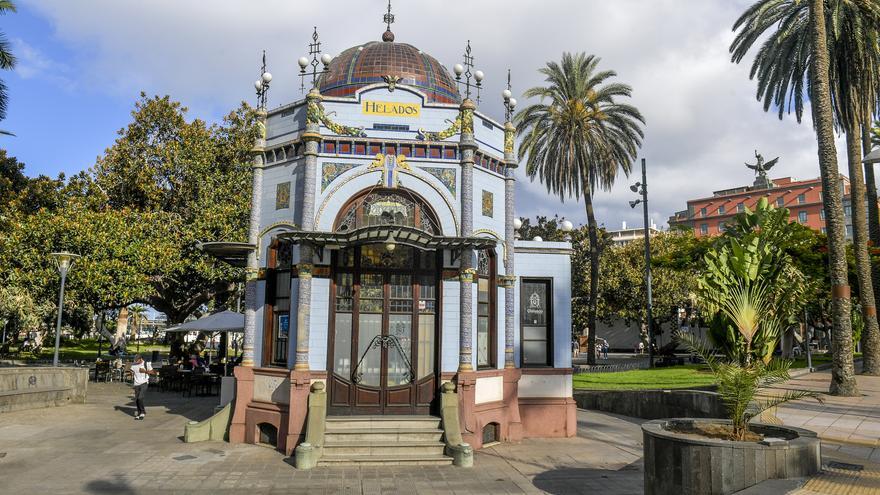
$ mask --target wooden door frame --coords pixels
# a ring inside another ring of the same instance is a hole
[[[411,347],[410,364],[413,368],[413,376],[411,384],[411,400],[406,413],[413,413],[420,408],[418,397],[420,379],[418,375],[418,323],[420,315],[417,302],[420,297],[418,277],[424,275],[433,275],[434,279],[435,299],[433,349],[433,372],[428,376],[433,380],[434,398],[428,408],[430,412],[436,408],[440,380],[442,335],[442,250],[426,251],[413,248],[415,256],[411,268],[362,268],[360,254],[361,246],[354,246],[354,260],[353,267],[337,270],[339,253],[336,249],[331,252],[328,331],[327,344],[327,370],[329,379],[333,380],[334,370],[336,309],[336,274],[341,273],[352,273],[352,304],[351,345],[349,351],[352,374],[357,365],[359,342],[359,307],[362,275],[366,273],[381,274],[383,278],[383,313],[381,335],[388,335],[390,320],[390,278],[392,274],[408,274],[412,276],[413,300],[411,327]],[[379,404],[376,411],[355,411],[359,406],[355,405],[358,386],[348,377],[341,377],[349,384],[348,403],[349,414],[384,414],[388,412],[388,407],[385,403],[388,389],[387,382],[387,352],[382,348],[380,364]],[[418,268],[421,256],[434,256],[434,271]],[[329,401],[327,406],[334,409],[347,406],[333,406],[333,386],[328,386]]]

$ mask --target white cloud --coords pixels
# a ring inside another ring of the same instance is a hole
[[[731,64],[727,50],[732,37],[730,26],[751,0],[560,0],[539,2],[520,0],[443,1],[394,1],[396,41],[414,44],[449,66],[459,60],[466,40],[471,39],[477,66],[487,73],[482,110],[495,116],[503,115],[499,98],[508,66],[513,72],[515,91],[542,83],[536,69],[565,51],[583,51],[603,57],[601,67],[618,71],[618,80],[634,87],[633,101],[647,118],[646,137],[641,155],[648,158],[652,218],[661,225],[673,211],[684,209],[686,199],[708,195],[714,190],[751,183],[752,175],[743,165],[758,148],[767,158],[781,156],[773,176],[818,177],[815,138],[809,120],[798,126],[790,116],[781,121],[764,111],[754,97],[755,83],[748,80],[748,66]],[[169,94],[191,107],[191,115],[215,119],[242,99],[253,99],[251,82],[257,76],[260,50],[266,48],[273,79],[270,103],[281,104],[300,98],[296,59],[306,52],[313,26],[317,25],[326,51],[333,53],[382,35],[385,0],[264,1],[230,0],[155,0],[148,2],[128,0],[30,0],[52,22],[57,38],[82,55],[70,62],[79,84],[134,98],[138,91]],[[570,200],[563,204],[547,196],[542,184],[529,182],[520,168],[520,215],[562,213],[577,222],[585,220],[583,206]],[[612,192],[596,194],[596,216],[609,227],[617,227],[622,219],[640,226],[642,211],[629,209],[631,180],[621,177]]]
[[[70,67],[65,64],[56,61],[38,49],[32,46],[20,38],[13,38],[11,42],[13,46],[12,52],[17,56],[15,71],[22,79],[43,78],[68,91],[72,91],[75,85],[70,76]]]

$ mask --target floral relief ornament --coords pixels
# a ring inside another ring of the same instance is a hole
[[[447,121],[451,123],[450,127],[438,132],[428,132],[423,128],[419,128],[417,136],[420,140],[431,141],[442,141],[454,135],[460,131],[461,127],[461,115],[459,114],[454,121]]]
[[[323,106],[315,99],[310,99],[308,103],[307,112],[307,121],[314,124],[321,123],[335,134],[340,135],[344,135],[358,137],[366,137],[367,135],[364,131],[364,127],[357,127],[347,126],[334,122],[330,119]]]

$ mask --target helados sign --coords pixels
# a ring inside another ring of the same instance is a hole
[[[420,113],[420,105],[415,103],[388,102],[380,101],[362,101],[362,113],[368,115],[377,115],[397,117],[419,117]]]

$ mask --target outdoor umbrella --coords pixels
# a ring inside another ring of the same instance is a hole
[[[165,332],[244,332],[244,314],[226,310],[218,312],[166,329]]]

